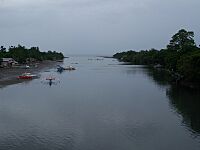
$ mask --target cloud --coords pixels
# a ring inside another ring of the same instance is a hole
[[[195,31],[197,43],[200,39],[199,26],[200,22],[198,18],[200,1],[196,0],[189,1],[177,0],[159,1],[161,0],[36,0],[0,0],[0,33],[4,35],[0,37],[0,42],[8,45],[22,42],[26,45],[36,44],[44,49],[49,49],[53,48],[66,49],[71,53],[113,53],[113,51],[123,49],[135,49],[162,48],[166,45],[174,33],[181,28],[184,28]]]

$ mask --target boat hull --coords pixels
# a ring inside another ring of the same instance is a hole
[[[24,73],[16,78],[21,79],[32,79],[37,77],[37,75],[34,75],[30,73]]]
[[[18,79],[32,79],[34,77],[30,76],[19,76]]]

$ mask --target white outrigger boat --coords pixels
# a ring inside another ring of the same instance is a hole
[[[75,67],[71,66],[67,66],[69,67],[65,67],[62,69],[67,70],[76,70]]]

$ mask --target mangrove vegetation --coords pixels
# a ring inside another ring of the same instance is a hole
[[[0,61],[3,58],[12,58],[16,61],[20,63],[24,63],[27,62],[28,59],[37,60],[35,61],[52,60],[59,60],[64,58],[64,55],[61,53],[54,51],[41,52],[39,48],[40,47],[35,47],[27,48],[24,46],[19,45],[17,46],[10,46],[8,49],[8,50],[3,46],[0,47]]]
[[[200,49],[196,44],[194,40],[194,32],[190,31],[186,31],[185,29],[181,29],[174,35],[172,37],[169,43],[166,47],[167,48],[159,50],[153,49],[147,50],[135,51],[131,50],[114,54],[113,57],[125,62],[131,62],[132,64],[141,65],[145,65],[158,66],[163,68],[174,74],[178,75],[179,79],[182,81],[190,83],[194,83],[198,85],[200,85]]]

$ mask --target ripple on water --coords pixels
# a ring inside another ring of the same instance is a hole
[[[33,133],[28,133],[24,130],[19,132],[13,131],[13,132],[6,135],[4,135],[4,137],[0,139],[0,147],[2,150],[6,149],[5,150],[9,149],[10,150],[14,149],[15,150],[36,150],[34,149],[44,150],[46,149],[51,150],[60,149],[58,150],[72,149],[74,148],[74,144],[75,144],[74,140],[74,136],[73,134],[65,133],[61,134],[58,132],[59,133],[49,131],[49,132],[34,131]]]
[[[123,131],[122,131],[125,137],[130,140],[134,142],[135,143],[136,143],[140,144],[145,143],[149,140],[150,140],[154,137],[157,132],[156,132],[158,129],[157,125],[154,123],[136,123],[134,124],[130,124],[126,125],[126,126]]]

